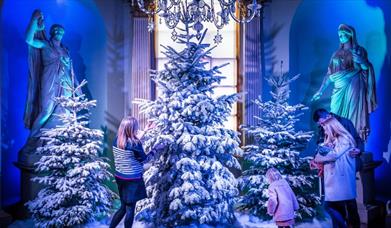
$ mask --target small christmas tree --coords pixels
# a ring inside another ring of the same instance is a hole
[[[81,92],[81,87],[86,85],[85,79],[79,86],[75,87],[73,83],[68,85],[64,85],[63,89],[71,93],[71,96],[63,96],[54,98],[59,108],[63,108],[64,112],[56,116],[61,120],[62,124],[52,129],[43,129],[41,139],[45,144],[36,151],[43,156],[36,164],[36,171],[42,175],[32,179],[42,184],[45,186],[39,193],[37,197],[26,204],[32,215],[32,217],[37,227],[68,227],[89,222],[94,220],[94,216],[105,214],[110,208],[114,193],[103,184],[104,181],[109,179],[111,175],[108,170],[110,166],[104,159],[99,157],[99,152],[101,151],[103,135],[102,131],[88,128],[89,120],[89,110],[97,105],[95,100],[88,101]]]
[[[261,116],[254,116],[258,121],[257,126],[244,126],[243,130],[253,137],[254,143],[244,147],[244,159],[248,166],[240,180],[240,185],[244,193],[240,198],[238,205],[238,209],[257,216],[263,219],[271,219],[267,214],[268,186],[265,174],[270,167],[274,167],[278,169],[291,186],[297,197],[300,207],[297,214],[299,220],[315,216],[317,207],[320,203],[320,198],[316,193],[316,181],[319,177],[310,170],[309,165],[310,157],[300,157],[300,153],[305,149],[306,145],[312,136],[312,132],[296,131],[295,124],[306,108],[303,104],[289,105],[287,102],[290,93],[289,84],[300,76],[298,75],[290,79],[288,74],[273,75],[267,80],[272,87],[272,101],[262,102],[260,97],[253,102],[261,109]]]
[[[209,48],[209,44],[202,44],[206,31],[202,35],[200,41],[196,43],[192,41],[195,37],[187,27],[178,36],[177,42],[186,46],[181,51],[168,47],[162,47],[167,51],[163,52],[169,59],[163,70],[152,75],[157,84],[161,94],[156,100],[144,103],[141,107],[151,121],[155,121],[156,127],[148,133],[150,138],[146,142],[146,146],[150,148],[160,145],[166,145],[157,153],[150,169],[144,174],[149,198],[140,203],[141,211],[139,215],[142,219],[151,222],[157,226],[173,227],[205,224],[213,226],[231,224],[235,221],[234,212],[235,198],[238,194],[237,181],[228,167],[240,169],[240,165],[234,155],[241,155],[242,151],[239,146],[238,132],[224,128],[223,124],[230,114],[230,109],[237,98],[237,94],[213,97],[213,88],[224,77],[220,76],[219,66],[206,69],[207,62],[205,61],[213,48]]]

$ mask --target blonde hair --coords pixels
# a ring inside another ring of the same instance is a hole
[[[269,183],[271,183],[278,180],[282,179],[282,176],[278,170],[274,168],[269,168],[266,173],[266,177]]]
[[[121,149],[125,149],[127,141],[128,142],[129,141],[133,144],[135,144],[139,142],[139,140],[136,134],[139,128],[139,124],[137,119],[133,117],[129,116],[123,118],[119,127],[117,135],[117,147]]]
[[[351,146],[355,147],[356,145],[355,141],[352,136],[343,126],[336,118],[332,117],[331,117],[321,124],[324,130],[325,134],[324,144],[325,143],[331,143],[335,145],[335,139],[337,142],[341,140],[341,138],[345,139]]]

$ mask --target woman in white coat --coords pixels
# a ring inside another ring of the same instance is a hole
[[[357,147],[353,138],[350,134],[334,117],[330,117],[320,123],[325,132],[324,146],[330,147],[330,151],[328,154],[324,155],[317,154],[314,160],[316,163],[320,163],[324,165],[324,177],[325,199],[325,206],[326,210],[330,215],[333,221],[333,227],[347,227],[346,221],[352,227],[360,227],[360,222],[355,199],[356,197],[356,175],[355,158],[351,157],[348,153]],[[348,213],[346,216],[346,210]]]

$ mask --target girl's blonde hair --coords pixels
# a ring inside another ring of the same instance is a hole
[[[139,140],[136,134],[139,128],[139,124],[137,119],[133,117],[129,116],[123,118],[119,127],[117,135],[117,147],[121,149],[125,149],[126,145],[129,141],[133,144],[135,144],[139,142]]]
[[[355,147],[356,145],[355,141],[352,136],[343,126],[336,118],[333,117],[329,118],[320,125],[324,128],[325,136],[324,143],[330,143],[335,144],[335,141],[339,142],[338,141],[342,138],[346,140],[351,146]]]
[[[278,170],[274,168],[269,168],[266,173],[266,177],[269,183],[271,183],[278,180],[282,179],[282,176]]]

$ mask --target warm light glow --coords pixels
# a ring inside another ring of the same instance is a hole
[[[220,69],[221,75],[226,77],[219,86],[216,87],[214,96],[227,95],[232,94],[237,92],[237,51],[236,44],[237,40],[236,31],[237,27],[234,21],[231,20],[229,24],[219,31],[219,32],[223,37],[222,43],[218,44],[211,54],[212,58],[208,60],[210,64],[209,67],[228,63],[230,64]],[[183,49],[184,45],[176,43],[171,39],[171,34],[172,30],[167,27],[164,23],[157,23],[156,30],[156,47],[157,67],[159,71],[164,69],[164,65],[167,61],[167,59],[162,53],[163,49],[160,45],[170,46],[177,50]],[[230,129],[237,130],[237,106],[235,104],[231,111],[231,115],[225,123],[224,126]],[[204,26],[209,30],[204,40],[205,43],[209,43],[214,47],[214,42],[213,40],[217,32],[217,28],[211,23],[205,23]],[[157,16],[155,21],[159,22],[159,17]],[[157,95],[159,96],[159,91],[157,91]]]

